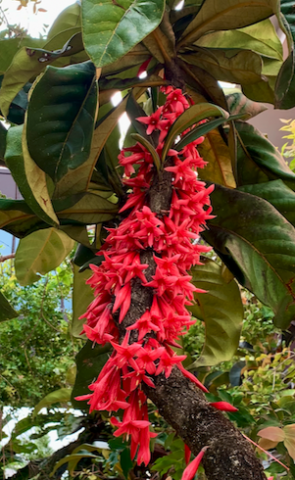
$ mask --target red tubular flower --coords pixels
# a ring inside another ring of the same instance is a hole
[[[187,466],[183,473],[182,478],[181,480],[192,480],[194,477],[198,469],[204,455],[206,451],[209,447],[207,446],[205,447],[204,447],[191,463]]]
[[[200,255],[210,249],[198,243],[200,233],[205,227],[206,221],[212,217],[209,195],[214,187],[206,188],[205,183],[198,180],[196,169],[206,166],[195,147],[203,140],[197,139],[179,152],[171,148],[167,154],[167,163],[163,166],[171,175],[172,200],[169,211],[153,212],[147,202],[151,195],[150,188],[156,178],[157,173],[151,153],[140,143],[122,150],[119,156],[119,163],[124,169],[123,183],[128,189],[128,197],[120,212],[124,218],[118,227],[107,229],[108,235],[99,253],[104,257],[100,266],[92,265],[93,276],[87,282],[93,289],[96,297],[83,316],[86,320],[83,331],[91,341],[103,344],[109,341],[114,350],[95,382],[89,386],[90,393],[77,398],[89,401],[90,411],[97,410],[116,411],[120,408],[124,410],[122,423],[112,416],[111,422],[118,428],[114,435],[131,435],[131,459],[137,454],[137,463],[147,465],[150,460],[149,442],[154,435],[149,429],[146,397],[142,390],[142,382],[154,388],[153,377],[162,373],[168,378],[174,366],[180,369],[183,375],[204,391],[208,391],[197,378],[182,366],[185,355],[177,356],[171,347],[179,346],[177,342],[193,322],[186,307],[192,304],[194,292],[204,292],[195,288],[188,273],[192,265],[200,264]],[[166,103],[150,116],[137,118],[139,122],[147,126],[147,135],[157,131],[158,144],[154,147],[161,158],[165,138],[170,127],[182,112],[190,106],[180,89],[166,86],[163,90],[167,96]],[[132,306],[132,291],[140,281],[142,288],[149,288],[150,303],[146,305],[144,313],[131,324],[129,315],[125,337],[121,343],[122,323]],[[205,450],[204,448],[185,470],[183,480],[191,480],[197,469]],[[151,265],[141,262],[141,253],[147,251],[152,252],[155,268],[151,275]],[[224,402],[215,402],[211,406],[226,411],[235,411],[234,407]],[[188,463],[190,451],[186,446],[186,459]]]
[[[211,402],[210,405],[216,409],[222,411],[233,412],[237,412],[238,410],[237,408],[227,402],[223,401],[218,401],[220,402]]]
[[[191,457],[191,451],[189,447],[185,444],[184,443],[185,457],[185,461],[186,465],[188,465]]]

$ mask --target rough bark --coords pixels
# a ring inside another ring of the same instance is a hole
[[[146,394],[158,408],[161,415],[176,431],[196,456],[204,446],[209,446],[203,458],[203,463],[206,475],[209,480],[266,480],[262,466],[256,456],[252,447],[233,424],[222,413],[210,406],[202,392],[175,367],[167,380],[163,374],[152,378],[157,388],[151,388],[144,384],[143,388]],[[131,325],[152,305],[153,292],[151,288],[143,287],[139,279],[135,279],[132,284],[131,305],[128,313],[121,324],[117,324],[120,330],[120,338],[124,337],[126,327]],[[148,200],[150,208],[160,216],[167,213],[170,207],[172,191],[170,173],[163,171],[160,176],[156,175],[150,190]],[[150,265],[144,273],[149,282],[155,271],[155,265],[152,248],[141,253],[141,262]],[[131,342],[137,341],[137,333],[134,329],[130,337]]]

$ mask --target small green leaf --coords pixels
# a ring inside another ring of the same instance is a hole
[[[162,153],[162,163],[166,157],[169,150],[173,144],[175,138],[185,130],[191,126],[198,123],[200,121],[206,119],[210,117],[223,117],[224,119],[228,118],[229,114],[221,108],[211,104],[207,103],[200,103],[202,104],[194,105],[189,108],[181,115],[178,118],[172,125],[169,130],[166,138],[164,147]]]
[[[68,388],[62,388],[53,392],[52,392],[42,399],[35,407],[33,411],[33,416],[35,416],[39,413],[42,408],[46,408],[49,407],[54,404],[59,403],[66,403],[70,401],[72,389]]]
[[[240,92],[234,92],[226,96],[229,112],[230,110],[231,115],[240,115],[238,114],[244,115],[245,120],[252,118],[262,112],[268,109],[266,106],[260,103],[251,101],[244,95]]]
[[[2,322],[8,320],[9,320],[18,316],[18,313],[15,311],[6,298],[0,291],[0,322]]]
[[[212,366],[224,361],[230,361],[238,348],[243,319],[243,307],[240,293],[238,285],[233,278],[230,282],[226,282],[222,274],[222,267],[210,259],[206,258],[202,259],[203,265],[194,266],[191,271],[193,277],[192,282],[196,287],[206,290],[208,293],[194,293],[196,305],[188,308],[195,317],[205,322],[205,328],[206,334],[205,343],[201,355],[197,361],[193,363],[191,367],[204,366]]]
[[[121,4],[117,2],[113,3],[108,0],[84,0],[82,3],[82,24],[84,45],[86,50],[96,67],[101,67],[114,62],[122,57],[132,49],[137,44],[153,31],[160,23],[164,12],[165,4],[164,0],[148,0],[144,2],[141,0],[126,0]]]
[[[220,118],[206,122],[206,123],[198,126],[193,129],[189,132],[176,144],[175,149],[175,150],[179,151],[187,145],[197,139],[211,131],[224,123],[232,120],[233,119],[229,117],[228,119]]]
[[[33,233],[20,241],[16,252],[15,261],[15,267],[17,279],[21,285],[29,285],[40,279],[40,274],[43,275],[60,265],[60,264],[73,248],[74,244],[73,240],[69,238],[66,234],[53,228],[42,230]]]
[[[251,125],[243,122],[236,122],[236,127],[238,135],[237,164],[237,182],[239,186],[250,185],[280,178],[291,188],[295,190],[295,175],[290,169],[278,151],[269,140]]]
[[[152,157],[158,172],[160,171],[161,167],[160,159],[158,154],[150,142],[140,135],[136,133],[134,133],[130,135],[133,139],[140,143],[148,150]]]
[[[24,133],[23,125],[10,128],[7,135],[7,147],[5,155],[5,161],[19,189],[27,204],[38,217],[50,225],[56,225],[59,223],[53,208],[47,186],[46,174],[35,163],[30,156],[27,149],[26,140]]]
[[[70,176],[75,186],[77,181],[71,173],[77,168],[84,164],[88,159],[90,151],[97,105],[97,87],[95,79],[95,68],[91,62],[81,63],[63,68],[48,67],[44,73],[38,78],[33,87],[27,112],[26,129],[26,136],[29,153],[38,166],[50,176],[56,184],[65,176]],[[64,196],[65,192],[59,188],[59,195]],[[67,187],[70,182],[66,181]]]
[[[202,180],[208,181],[235,188],[236,184],[232,169],[230,151],[228,145],[226,144],[219,131],[216,129],[208,132],[203,142],[198,147],[200,154],[207,164],[203,169],[199,171],[199,175]]]

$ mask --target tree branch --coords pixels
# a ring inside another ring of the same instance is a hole
[[[183,375],[178,368],[174,367],[170,376],[166,379],[163,374],[153,377],[156,388],[151,388],[144,384],[142,389],[158,408],[160,413],[190,448],[196,456],[204,446],[209,446],[203,458],[204,469],[208,480],[266,480],[263,469],[252,447],[237,429],[223,414],[212,407],[207,401],[202,391]],[[117,323],[120,333],[120,337],[123,338],[127,327],[131,325],[151,307],[153,296],[153,290],[142,285],[138,278],[132,281],[131,306],[122,323]],[[169,210],[172,195],[171,174],[165,171],[155,175],[149,194],[149,207],[160,216]],[[153,257],[153,250],[149,249],[141,253],[141,262],[150,265],[145,271],[146,281],[151,281],[156,266]],[[131,330],[130,342],[137,341],[138,334],[137,330]]]
[[[7,261],[7,260],[15,258],[15,253],[13,253],[8,255],[2,256],[0,256],[0,263]]]

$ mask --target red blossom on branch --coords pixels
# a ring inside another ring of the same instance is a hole
[[[179,347],[177,341],[194,322],[185,306],[192,304],[194,291],[203,292],[191,283],[192,278],[187,272],[192,266],[200,263],[200,254],[211,249],[198,243],[199,234],[205,227],[207,219],[212,218],[209,195],[214,187],[206,188],[205,184],[198,179],[196,169],[205,167],[205,163],[200,156],[196,147],[203,139],[199,139],[184,147],[180,153],[170,148],[164,168],[171,174],[172,199],[169,211],[164,211],[159,214],[152,211],[148,203],[149,191],[157,174],[152,155],[144,146],[138,143],[132,147],[123,149],[119,156],[119,163],[124,169],[123,183],[131,191],[120,212],[124,218],[118,227],[108,229],[108,235],[99,253],[104,259],[100,266],[91,265],[93,273],[88,282],[94,290],[95,298],[83,317],[87,320],[83,331],[91,341],[104,345],[108,341],[114,350],[95,382],[89,386],[90,393],[77,399],[88,400],[91,410],[124,411],[122,422],[112,416],[111,423],[118,428],[113,435],[131,436],[131,458],[137,457],[137,463],[147,465],[150,460],[150,441],[155,435],[150,429],[148,418],[147,399],[142,389],[142,383],[155,387],[152,377],[163,373],[168,379],[174,366],[199,388],[206,392],[207,390],[197,378],[181,365],[186,355],[176,355],[171,347]],[[168,87],[164,91],[167,95],[166,103],[150,116],[136,119],[147,126],[147,134],[158,132],[159,141],[156,150],[160,158],[166,135],[171,125],[183,111],[189,107],[189,102],[180,89]],[[122,330],[121,325],[130,309],[134,282],[141,282],[141,286],[148,289],[152,297],[151,306],[131,325],[127,323],[127,332],[122,340]],[[195,474],[205,452],[204,448],[185,470],[183,480],[191,480]],[[141,253],[151,251],[154,262],[154,273],[147,275],[149,265],[141,261]],[[211,405],[216,408],[230,411],[227,402],[217,402]],[[190,452],[187,446],[186,457],[188,462]]]

